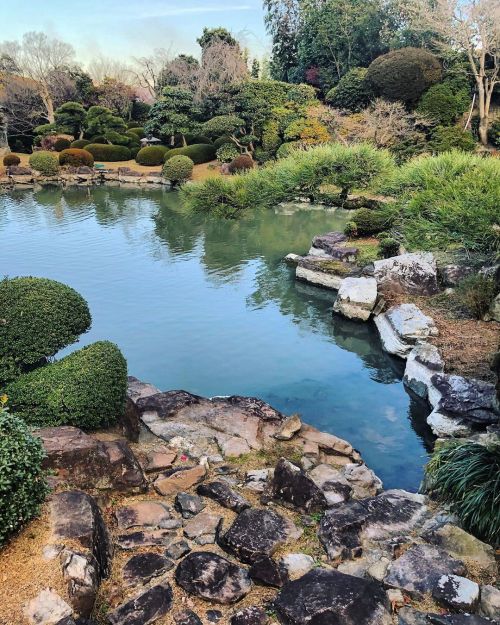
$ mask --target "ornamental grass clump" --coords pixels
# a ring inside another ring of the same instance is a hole
[[[451,441],[443,444],[437,448],[426,468],[426,489],[433,497],[450,506],[450,511],[457,516],[464,528],[479,538],[495,546],[500,545],[500,443],[485,446],[472,442]]]

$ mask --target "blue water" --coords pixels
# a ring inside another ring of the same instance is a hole
[[[341,228],[348,218],[342,211],[282,210],[255,211],[236,221],[222,221],[184,213],[177,194],[164,191],[101,187],[90,189],[19,191],[0,195],[0,273],[11,277],[19,275],[44,276],[67,283],[80,292],[89,303],[93,318],[92,329],[70,350],[103,338],[118,343],[128,361],[129,373],[165,389],[183,389],[206,396],[232,394],[259,396],[287,413],[298,412],[307,423],[350,440],[388,487],[418,489],[430,434],[425,422],[427,407],[408,395],[402,384],[403,363],[385,354],[372,324],[351,322],[330,313],[335,293],[295,282],[293,271],[281,261],[286,252],[306,252],[313,234]]]

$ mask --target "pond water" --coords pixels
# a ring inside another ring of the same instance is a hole
[[[237,221],[224,221],[184,213],[177,194],[165,191],[101,187],[89,189],[21,191],[0,195],[0,274],[12,277],[19,275],[43,276],[67,283],[81,293],[89,303],[93,318],[92,328],[73,348],[104,338],[118,343],[128,361],[129,373],[165,389],[183,389],[206,396],[236,394],[259,396],[286,413],[298,412],[307,423],[350,440],[368,463],[383,480],[386,487],[418,489],[431,437],[424,419],[429,409],[405,391],[402,383],[403,363],[383,352],[373,324],[351,322],[330,313],[335,293],[295,282],[293,270],[281,261],[287,252],[305,253],[314,234],[342,228],[348,217],[341,211],[282,209],[252,212]]]

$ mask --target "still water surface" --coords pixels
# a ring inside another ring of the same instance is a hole
[[[373,325],[351,322],[330,313],[335,293],[296,283],[292,270],[281,261],[287,252],[305,253],[314,234],[342,228],[348,217],[340,211],[278,209],[250,213],[237,221],[222,221],[184,213],[175,192],[102,187],[90,189],[18,191],[0,196],[0,275],[29,275],[49,277],[71,285],[89,301],[94,325],[75,347],[106,338],[117,343],[127,358],[130,373],[165,389],[183,389],[206,396],[236,394],[259,396],[287,413],[298,412],[310,424],[348,439],[360,450],[368,465],[382,478],[386,487],[418,489],[430,434],[425,423],[427,407],[407,394],[402,383],[403,363],[383,352]]]

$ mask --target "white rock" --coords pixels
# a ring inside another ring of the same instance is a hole
[[[55,625],[68,616],[72,615],[72,608],[55,592],[48,588],[41,591],[37,597],[30,601],[25,611],[28,620],[35,625]]]
[[[471,430],[466,423],[459,419],[453,418],[441,413],[438,409],[434,409],[427,418],[427,422],[435,435],[441,438],[452,437],[462,437],[470,434]]]
[[[491,585],[486,585],[481,587],[481,596],[479,608],[479,613],[483,616],[490,618],[495,622],[500,622],[500,590]]]
[[[297,264],[302,257],[300,255],[293,253],[289,253],[284,257],[285,262],[292,264]]]
[[[262,469],[258,470],[248,471],[246,474],[244,487],[257,492],[263,492],[265,489],[267,481],[272,475],[272,469]]]
[[[320,464],[309,472],[309,476],[323,492],[329,506],[347,501],[350,497],[352,489],[349,483],[340,471],[327,464]]]
[[[480,591],[479,585],[471,580],[457,575],[450,574],[441,576],[438,581],[437,586],[433,591],[434,598],[446,607],[458,610],[470,611],[474,611],[477,606],[479,601]]]
[[[444,362],[440,355],[439,350],[433,345],[429,343],[420,343],[415,346],[408,355],[404,376],[404,383],[414,392],[421,397],[426,398],[432,397],[433,401],[439,400],[440,395],[431,382],[431,377],[436,373],[442,373],[444,370]]]
[[[424,341],[430,337],[439,334],[433,320],[429,317],[423,314],[418,307],[413,304],[403,304],[392,307],[386,312],[376,316],[374,320],[380,335],[383,347],[388,352],[406,359],[412,349],[418,341]]]
[[[337,297],[332,309],[350,319],[359,319],[365,321],[369,319],[377,300],[377,283],[375,279],[362,277],[357,278],[353,277],[349,277],[342,280]]]
[[[430,295],[438,292],[437,273],[436,261],[432,253],[417,252],[404,254],[386,259],[374,261],[374,276],[380,289],[394,292]]]
[[[378,581],[382,582],[387,572],[388,567],[391,561],[386,557],[382,557],[375,562],[368,568],[367,572],[368,576]]]
[[[292,554],[287,554],[281,558],[279,563],[280,567],[287,575],[290,581],[296,580],[306,574],[314,567],[315,563],[314,559],[310,556],[302,553],[290,553]]]
[[[296,278],[315,285],[336,290],[339,289],[342,281],[342,277],[338,275],[310,269],[305,267],[298,266],[296,269]]]
[[[405,599],[401,590],[397,589],[388,589],[386,592],[388,601],[392,611],[396,611],[397,609],[405,606]]]
[[[383,489],[383,484],[376,474],[364,464],[347,464],[343,470],[343,475],[352,488],[353,490],[353,499],[361,499],[379,494]]]

